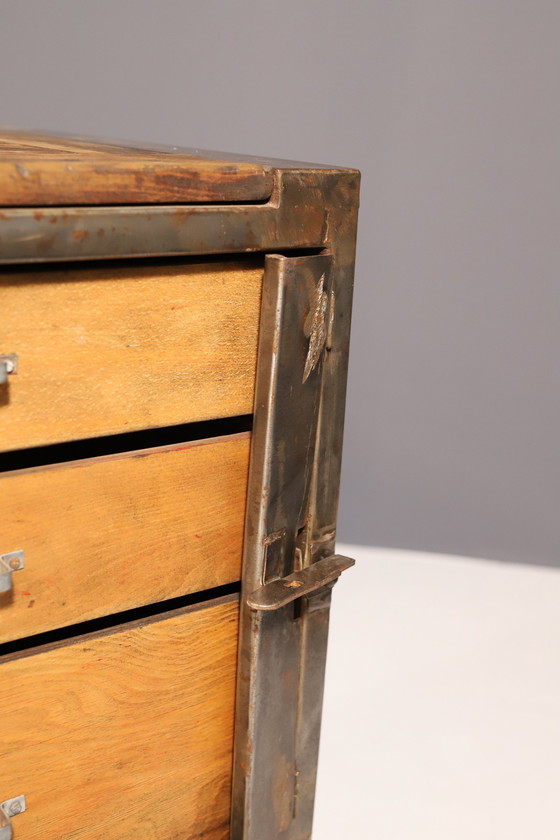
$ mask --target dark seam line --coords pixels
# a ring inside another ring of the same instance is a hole
[[[89,620],[0,644],[0,658],[9,654],[31,651],[40,646],[69,640],[76,641],[74,637],[115,628],[132,622],[150,618],[154,616],[165,618],[167,614],[176,610],[198,605],[208,601],[240,593],[240,581],[231,583],[163,601],[122,611],[114,614]]]
[[[253,415],[243,415],[213,420],[201,421],[173,426],[118,434],[0,453],[0,473],[10,471],[122,453],[132,451],[166,446],[251,431]]]

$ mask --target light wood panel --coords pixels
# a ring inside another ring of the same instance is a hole
[[[49,206],[60,205],[201,202],[236,202],[262,200],[270,196],[273,184],[273,169],[258,162],[213,159],[174,147],[141,148],[123,144],[67,137],[53,137],[5,131],[0,134],[0,204],[4,206]]]
[[[28,811],[14,818],[14,840],[191,840],[228,840],[229,820],[238,603],[225,602],[96,638],[83,637],[73,644],[0,664],[0,702],[8,724],[3,731],[0,770],[0,800],[25,793]]]
[[[0,449],[5,450],[248,413],[252,412],[263,266],[250,262],[95,267],[68,267],[62,270],[8,271],[0,273],[0,353],[18,353],[19,371],[0,387]]]
[[[249,434],[242,435],[10,473],[0,474],[0,553],[24,549],[26,567],[12,574],[13,591],[0,594],[0,643],[134,607],[226,584],[240,579],[244,517],[249,457]]]

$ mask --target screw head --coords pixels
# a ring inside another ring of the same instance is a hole
[[[9,565],[12,570],[16,570],[19,569],[20,565],[20,560],[17,558],[13,558],[9,561]]]
[[[10,816],[16,816],[22,813],[22,806],[21,802],[17,801],[13,803],[12,803],[9,809]]]

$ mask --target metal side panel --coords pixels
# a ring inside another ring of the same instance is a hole
[[[321,433],[329,424],[329,414],[338,408],[324,391],[332,374],[329,358],[336,344],[333,331],[336,318],[333,256],[324,254],[290,258],[272,255],[266,258],[261,321],[254,431],[245,542],[234,766],[232,840],[306,840],[311,832],[331,589],[338,576],[353,561],[334,555],[333,499],[338,498],[339,457],[334,451],[336,487],[325,494],[319,460],[322,456]],[[336,430],[338,452],[343,428]]]

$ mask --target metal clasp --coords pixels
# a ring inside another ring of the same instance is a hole
[[[12,577],[12,573],[25,567],[23,550],[20,550],[0,555],[0,593],[6,592],[11,590],[13,585]],[[2,839],[0,834],[0,840]]]
[[[326,586],[334,585],[341,573],[355,564],[355,560],[341,555],[331,555],[316,562],[308,567],[284,577],[273,580],[253,592],[247,599],[248,606],[254,610],[276,610],[303,596],[311,597]]]
[[[26,803],[24,794],[17,797],[12,798],[0,803],[0,840],[12,840],[13,834],[11,821],[12,817],[16,816],[26,811]]]
[[[8,375],[13,375],[17,373],[18,369],[18,358],[17,354],[10,354],[6,355],[0,355],[0,385],[6,383]]]

